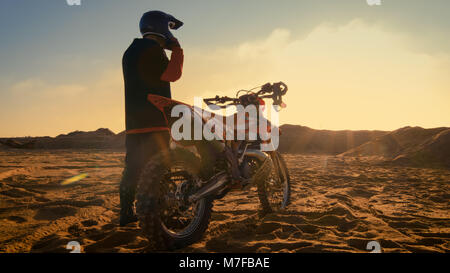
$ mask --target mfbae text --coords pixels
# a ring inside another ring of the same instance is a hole
[[[221,267],[226,268],[270,268],[270,258],[250,258],[242,257],[222,258],[224,259],[216,262],[212,259],[194,259],[187,257],[185,259],[181,259],[179,263],[179,268],[206,268],[207,270],[211,270],[213,266]]]

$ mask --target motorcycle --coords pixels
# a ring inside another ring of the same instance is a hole
[[[263,213],[267,213],[284,209],[289,204],[291,189],[289,173],[282,155],[275,150],[267,151],[261,149],[264,142],[259,136],[259,131],[256,139],[249,138],[217,141],[194,140],[190,141],[172,141],[171,148],[156,155],[147,163],[139,179],[136,197],[136,211],[142,231],[154,248],[159,250],[183,248],[200,240],[209,225],[214,200],[220,199],[226,196],[228,192],[235,189],[248,190],[252,187],[257,189],[257,193]],[[268,83],[260,87],[258,92],[250,90],[242,90],[237,93],[235,98],[217,96],[213,98],[203,99],[206,104],[223,108],[235,105],[240,105],[244,106],[253,105],[257,107],[258,114],[265,99],[272,99],[274,107],[284,107],[282,99],[288,89],[286,84],[280,82],[272,84]],[[156,106],[164,115],[169,127],[174,121],[170,114],[175,105],[186,104],[173,100],[150,94],[147,99]],[[244,134],[248,135],[248,129],[233,126],[232,130],[245,130]],[[234,122],[238,121],[239,112],[234,114]],[[269,121],[267,130],[271,130],[271,125]],[[242,91],[246,91],[244,95],[238,96]],[[194,107],[189,106],[191,110],[195,112]],[[208,120],[202,119],[203,125]]]

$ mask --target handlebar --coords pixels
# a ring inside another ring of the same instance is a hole
[[[273,105],[282,105],[282,97],[287,93],[288,89],[287,85],[283,82],[273,83],[274,84],[268,83],[262,85],[259,91],[255,93],[253,92],[247,91],[247,94],[240,96],[236,98],[232,98],[225,96],[221,97],[216,95],[214,98],[207,98],[203,101],[208,105],[213,105],[221,104],[220,107],[224,108],[228,106],[239,104],[246,106],[246,105],[259,103],[258,102],[259,99],[272,98],[273,102]],[[245,91],[244,89],[240,91]]]
[[[209,105],[210,104],[222,104],[228,102],[238,103],[239,101],[239,99],[237,98],[231,98],[226,96],[220,97],[217,95],[216,97],[212,98],[210,98],[204,99],[204,102]]]

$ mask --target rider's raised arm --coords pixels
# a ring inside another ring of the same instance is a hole
[[[133,83],[133,80],[138,80],[148,86],[152,86],[159,82],[162,75],[166,69],[168,64],[168,60],[162,47],[152,40],[140,40],[136,39],[131,46],[125,53],[123,59],[124,75],[128,82]],[[134,85],[139,85],[138,83],[134,83]]]
[[[160,78],[162,81],[173,82],[177,80],[181,77],[182,73],[184,58],[183,50],[180,46],[172,48],[171,58],[166,69]]]

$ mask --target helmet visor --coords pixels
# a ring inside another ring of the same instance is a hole
[[[168,25],[170,29],[175,29],[175,30],[181,27],[182,25],[183,27],[183,22],[181,22],[181,21],[177,19],[172,16],[169,16]]]

